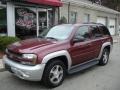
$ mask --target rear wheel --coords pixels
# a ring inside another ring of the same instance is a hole
[[[53,61],[46,66],[43,77],[43,81],[46,86],[51,87],[56,87],[62,84],[63,81],[65,77],[66,72],[66,68],[63,62],[59,60],[55,60]]]
[[[109,55],[110,53],[108,49],[106,47],[103,51],[102,56],[99,62],[99,65],[103,66],[107,64],[109,59]]]

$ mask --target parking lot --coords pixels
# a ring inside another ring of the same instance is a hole
[[[32,82],[21,80],[15,77],[8,72],[7,71],[1,72],[0,73],[0,90],[120,90],[120,41],[119,43],[115,43],[114,46],[113,50],[110,56],[110,60],[108,64],[109,65],[103,66],[99,66],[97,65],[81,72],[77,73],[73,75],[68,76],[61,86],[58,87],[53,89],[49,89],[43,86],[41,82]]]

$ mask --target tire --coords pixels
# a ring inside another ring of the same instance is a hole
[[[106,47],[103,51],[102,56],[99,62],[99,65],[103,66],[107,64],[109,60],[109,55],[110,53],[108,49]]]
[[[48,64],[45,69],[42,80],[45,86],[53,88],[58,86],[61,85],[64,80],[66,73],[66,67],[62,61],[58,60],[53,60],[49,63]]]

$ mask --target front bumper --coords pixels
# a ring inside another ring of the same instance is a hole
[[[45,64],[39,64],[35,66],[31,66],[23,65],[19,63],[13,61],[9,59],[5,56],[4,55],[3,62],[3,63],[6,69],[12,73],[16,76],[22,79],[32,81],[40,81],[42,78],[43,73],[45,66]]]

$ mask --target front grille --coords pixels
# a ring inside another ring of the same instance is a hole
[[[22,54],[13,52],[14,51],[6,50],[6,54],[8,59],[10,59],[10,60],[20,64],[27,65],[29,64],[24,63],[22,62],[26,62],[30,63],[28,61],[23,58],[22,59]],[[32,65],[32,66],[34,65],[30,64],[28,65]]]
[[[10,54],[15,55],[13,56],[21,57],[22,55],[22,54],[14,52],[10,50],[8,50],[7,53]]]
[[[16,53],[12,51],[8,50],[6,50],[7,57],[11,60],[15,61],[16,62],[20,63],[20,61],[22,58],[22,54]]]

